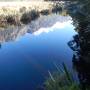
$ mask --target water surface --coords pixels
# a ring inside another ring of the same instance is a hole
[[[73,25],[71,24],[72,22],[69,16],[69,19],[68,16],[63,17],[63,21],[62,18],[62,16],[58,16],[57,18],[51,21],[53,18],[49,19],[42,19],[45,21],[39,20],[37,21],[32,22],[33,26],[31,29],[30,25],[31,27],[31,24],[23,28],[18,28],[14,30],[13,29],[5,31],[4,30],[0,31],[0,40],[1,44],[0,53],[0,90],[36,90],[37,87],[43,84],[43,82],[48,75],[48,70],[52,71],[51,72],[55,70],[54,63],[61,65],[62,62],[65,62],[69,68],[72,66],[71,63],[73,53],[72,52],[68,46],[67,43],[75,33]],[[37,22],[38,25],[36,25]],[[38,22],[38,21],[39,21],[39,25]],[[43,21],[43,25],[42,23]],[[2,31],[2,35],[1,33]],[[53,23],[50,23],[51,22]]]

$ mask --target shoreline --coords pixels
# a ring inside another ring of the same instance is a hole
[[[31,21],[36,19],[41,15],[48,15],[54,13],[62,13],[62,3],[64,2],[60,2],[59,4],[54,2],[50,2],[49,0],[49,2],[41,1],[28,1],[30,2],[22,1],[14,2],[16,1],[12,2],[0,2],[0,27],[5,27],[7,24],[7,26],[10,25],[18,25],[27,24],[31,22]]]

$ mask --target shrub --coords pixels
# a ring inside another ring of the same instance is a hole
[[[41,15],[46,15],[50,14],[50,10],[46,9],[47,10],[43,10],[39,13],[41,13]]]
[[[20,19],[19,15],[9,15],[5,17],[6,23],[12,25],[21,25],[20,20]]]
[[[53,14],[54,13],[62,12],[62,5],[61,7],[60,2],[59,4],[58,2],[54,4],[52,10]]]
[[[39,12],[35,10],[31,10],[30,14],[31,12],[31,20],[34,20],[38,18],[39,16]]]
[[[15,17],[13,15],[9,15],[7,16],[6,17],[6,21],[7,23],[13,25],[11,24],[15,24]]]
[[[35,10],[30,10],[32,11],[26,12],[22,15],[20,20],[23,24],[27,24],[31,22],[33,20],[37,19],[39,16],[39,12]]]

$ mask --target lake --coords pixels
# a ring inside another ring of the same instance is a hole
[[[38,19],[38,20],[31,22],[32,23],[28,25],[23,27],[19,27],[11,28],[3,30],[0,30],[0,90],[36,90],[36,88],[43,84],[44,80],[47,78],[48,74],[48,70],[52,72],[56,70],[54,64],[61,65],[63,61],[70,69],[72,66],[72,58],[73,54],[72,50],[68,47],[67,43],[72,37],[72,36],[76,34],[75,30],[74,32],[74,27],[72,24],[72,19],[68,16],[53,15],[51,16],[43,16]]]

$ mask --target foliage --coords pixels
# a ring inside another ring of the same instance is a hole
[[[31,22],[33,20],[37,19],[39,16],[39,12],[35,10],[30,10],[32,11],[26,12],[21,16],[21,21],[23,24],[27,24]]]
[[[5,17],[6,18],[6,22],[10,24],[14,24],[15,23],[15,19],[14,16],[10,15]]]
[[[73,23],[76,28],[75,27],[76,32],[77,30],[78,32],[79,39],[78,39],[80,50],[77,50],[77,51],[79,54],[78,53],[76,57],[74,54],[73,59],[73,61],[75,65],[76,69],[78,73],[79,78],[81,85],[81,86],[84,90],[90,90],[90,69],[89,71],[90,65],[90,0],[73,0],[73,1],[77,1],[75,2],[71,2],[71,4],[69,4],[67,8],[68,8],[69,15],[72,17]],[[72,0],[69,0],[71,1],[72,1]],[[78,59],[77,57],[78,55]],[[88,88],[89,86],[89,89]]]
[[[53,13],[62,12],[62,4],[59,2],[55,2],[53,5],[52,11]]]
[[[40,10],[41,15],[49,15],[51,13],[50,10],[46,9],[41,11]]]
[[[60,71],[62,70],[57,67],[58,69],[57,68],[58,71],[52,74],[51,73],[49,70],[49,75],[50,75],[49,79],[46,80],[45,85],[45,89],[48,90],[80,90],[80,88],[75,82],[72,77],[72,73],[71,75],[67,68],[65,64],[63,62],[62,66],[63,64],[63,71]]]

